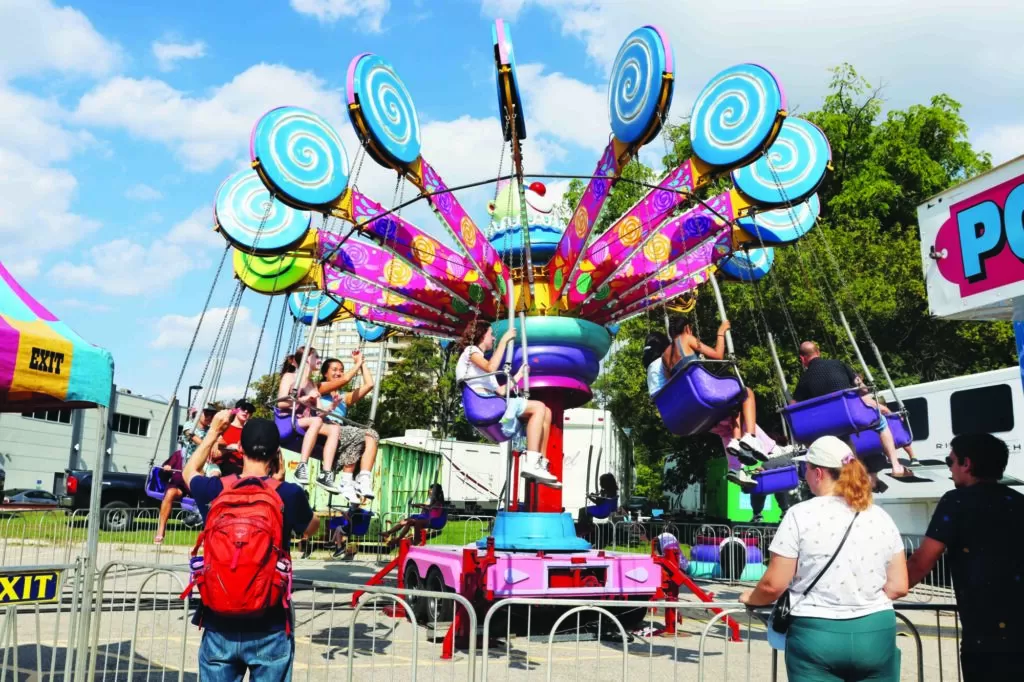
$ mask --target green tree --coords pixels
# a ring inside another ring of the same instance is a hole
[[[258,378],[250,384],[250,391],[249,398],[255,406],[256,410],[253,416],[266,419],[273,419],[273,410],[268,404],[277,397],[280,380],[279,374],[267,374]]]

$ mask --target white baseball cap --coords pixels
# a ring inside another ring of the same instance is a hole
[[[793,461],[804,461],[819,467],[834,469],[838,469],[856,456],[847,444],[835,436],[828,435],[819,438],[812,443],[804,455],[793,457]]]

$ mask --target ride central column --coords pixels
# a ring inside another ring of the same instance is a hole
[[[549,470],[564,486],[563,475],[563,445],[564,397],[557,391],[545,391],[541,398],[550,409],[552,414],[551,430],[546,453],[544,453],[549,463]],[[532,484],[537,494],[535,508],[530,511],[546,512],[562,512],[562,489],[543,485]]]

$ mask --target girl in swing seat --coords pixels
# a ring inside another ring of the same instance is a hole
[[[316,410],[320,393],[310,379],[311,369],[319,360],[315,349],[310,348],[302,378],[297,376],[298,369],[302,362],[304,348],[300,347],[295,353],[286,357],[281,368],[281,376],[275,413],[275,420],[280,431],[291,428],[290,420],[293,407],[291,395],[295,390],[297,403],[294,407],[297,427],[305,430],[300,449],[301,460],[294,473],[295,480],[301,485],[309,484],[308,462],[316,445],[318,435],[326,435],[323,451],[323,468],[316,481],[317,485],[332,494],[341,494],[342,489],[335,483],[332,470],[340,435],[340,428],[327,426]]]
[[[410,506],[422,509],[420,513],[414,514],[403,520],[398,522],[390,528],[382,532],[382,538],[388,538],[386,547],[390,549],[398,545],[401,539],[413,530],[419,531],[429,527],[435,530],[440,530],[445,519],[445,498],[442,486],[438,483],[433,483],[429,489],[427,504],[411,504]]]
[[[694,335],[689,317],[677,316],[670,320],[669,330],[672,341],[662,354],[663,369],[666,381],[691,363],[699,360],[701,355],[710,360],[725,360],[725,334],[731,327],[729,320],[723,320],[718,329],[715,348],[708,346]],[[732,437],[726,445],[726,451],[744,462],[757,461],[766,461],[767,457],[756,435],[756,401],[753,391],[748,387]]]
[[[473,320],[467,326],[459,343],[463,349],[456,365],[456,379],[458,383],[464,383],[477,393],[484,396],[504,396],[508,387],[499,385],[494,374],[501,365],[506,345],[516,336],[515,328],[511,328],[504,334],[495,347],[494,336],[489,322],[482,320]],[[543,454],[547,449],[551,424],[551,410],[541,401],[515,397],[510,399],[501,423],[503,433],[510,437],[518,430],[519,422],[525,422],[527,447],[525,462],[521,468],[521,476],[552,487],[562,487],[556,477],[548,471],[548,463]],[[522,370],[513,379],[513,383],[518,383]],[[485,353],[492,351],[490,359],[485,358]]]
[[[343,363],[338,359],[330,358],[324,361],[321,367],[321,381],[318,388],[320,396],[320,407],[329,423],[324,428],[339,430],[339,442],[336,466],[341,468],[340,487],[343,495],[351,502],[358,502],[362,498],[373,499],[372,474],[378,448],[379,434],[373,429],[367,429],[343,423],[349,410],[360,400],[371,393],[374,387],[374,380],[360,350],[353,352],[353,368],[346,373]],[[362,383],[358,388],[346,392],[339,390],[349,384],[358,372],[362,377]],[[353,480],[353,475],[357,461],[360,465],[359,473]]]

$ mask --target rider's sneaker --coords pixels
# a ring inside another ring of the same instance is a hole
[[[752,434],[745,434],[739,441],[740,447],[748,451],[759,461],[767,461],[768,458],[763,449],[758,438]]]
[[[374,495],[372,485],[372,479],[369,473],[362,472],[355,478],[355,489],[359,495],[367,499],[374,499]]]
[[[309,475],[308,464],[305,462],[300,462],[297,466],[294,473],[294,478],[297,483],[304,485],[309,484]]]
[[[354,483],[351,479],[342,481],[339,487],[339,493],[352,505],[360,505],[362,502],[362,498],[358,492]]]
[[[521,467],[520,474],[523,478],[532,479],[538,483],[555,487],[561,487],[557,478],[548,471],[546,462],[541,454],[536,452],[527,451]]]
[[[316,480],[316,485],[331,494],[342,494],[342,489],[334,479],[334,475],[333,472],[328,471],[320,473]]]
[[[744,465],[753,465],[758,463],[758,461],[751,452],[742,447],[740,440],[733,438],[726,444],[726,450],[728,454],[734,456]]]
[[[729,471],[726,476],[727,480],[739,486],[744,489],[754,488],[758,483],[744,470],[740,469]]]

